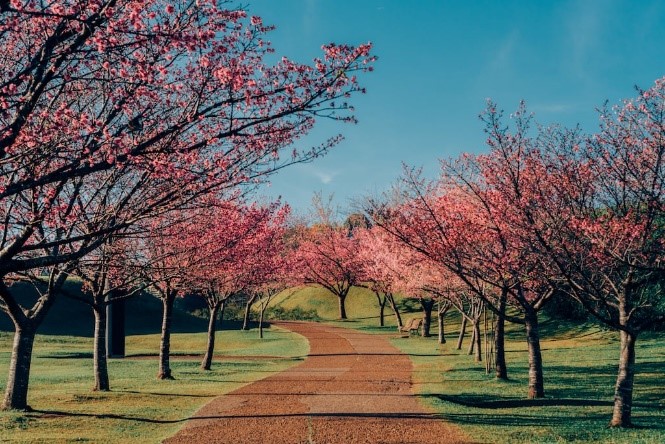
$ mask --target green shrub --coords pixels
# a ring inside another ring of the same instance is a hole
[[[295,307],[291,309],[286,309],[280,306],[275,307],[269,307],[266,312],[266,318],[270,320],[296,320],[319,321],[320,317],[315,309],[306,310],[300,307]]]

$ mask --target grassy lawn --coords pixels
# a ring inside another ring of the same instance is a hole
[[[205,347],[205,333],[178,333],[172,337],[174,381],[160,381],[156,379],[158,361],[152,356],[135,356],[146,354],[155,355],[160,337],[155,334],[131,336],[127,338],[127,358],[110,360],[111,393],[92,393],[92,339],[84,337],[41,335],[37,337],[32,368],[29,402],[36,412],[25,414],[14,412],[0,412],[0,442],[41,442],[48,443],[67,442],[156,443],[174,434],[195,411],[213,398],[300,362],[307,353],[308,347],[306,340],[300,336],[282,329],[272,327],[266,331],[266,338],[260,340],[256,331],[223,331],[218,333],[216,345],[217,353],[223,356],[214,362],[212,371],[206,372],[199,370],[199,359],[178,359],[177,355],[202,354]],[[0,331],[0,390],[4,391],[12,337],[11,333]]]
[[[429,408],[446,420],[458,425],[478,443],[556,443],[560,442],[665,443],[665,344],[663,334],[644,335],[638,340],[636,381],[633,414],[637,429],[624,430],[608,429],[619,350],[618,335],[591,324],[581,325],[546,319],[541,325],[546,399],[527,401],[527,355],[524,334],[520,326],[508,325],[507,356],[510,381],[501,383],[485,373],[484,363],[476,363],[466,353],[467,339],[461,352],[455,349],[459,317],[451,313],[446,320],[448,344],[439,345],[436,340],[436,323],[432,325],[431,338],[397,335],[392,311],[386,307],[386,327],[379,327],[377,302],[373,294],[363,289],[353,289],[347,299],[348,321],[337,321],[337,298],[320,288],[306,287],[295,290],[288,290],[277,296],[274,303],[288,310],[298,307],[316,312],[323,322],[368,333],[386,335],[394,345],[410,356],[414,366],[414,389]],[[27,414],[0,411],[0,442],[68,442],[77,441],[130,443],[158,442],[176,432],[196,410],[214,397],[300,362],[307,353],[308,346],[304,338],[276,327],[267,330],[265,339],[259,341],[257,331],[223,330],[217,336],[217,358],[210,373],[199,370],[199,361],[190,355],[202,354],[205,346],[205,320],[192,318],[180,311],[172,341],[174,381],[156,381],[159,317],[159,304],[149,298],[134,305],[126,358],[110,360],[112,393],[92,393],[92,338],[85,334],[92,327],[88,312],[69,304],[54,308],[53,316],[80,319],[79,323],[50,323],[37,338],[29,399],[36,412]],[[12,334],[0,331],[0,389],[4,390]],[[420,315],[417,304],[400,299],[404,321]]]
[[[364,289],[353,289],[347,299],[347,310],[350,320],[337,321],[337,299],[322,289],[306,287],[295,292],[283,293],[277,302],[291,308],[298,306],[308,309],[315,308],[325,323],[370,333],[388,335],[392,343],[410,356],[414,365],[414,389],[421,397],[424,403],[446,420],[460,426],[474,440],[485,443],[562,443],[566,442],[643,443],[665,443],[665,345],[663,334],[643,335],[637,342],[637,369],[633,413],[637,428],[629,430],[611,429],[607,427],[611,414],[619,351],[618,335],[591,324],[580,325],[553,320],[542,322],[541,327],[546,399],[526,401],[528,375],[526,342],[522,328],[509,324],[507,338],[508,382],[500,382],[485,373],[484,363],[476,363],[467,355],[468,335],[462,351],[455,350],[459,320],[458,315],[452,313],[446,318],[447,344],[439,345],[436,340],[437,328],[434,319],[430,338],[411,337],[406,339],[395,333],[395,321],[390,309],[386,308],[386,327],[378,327],[378,307],[375,297]],[[417,305],[402,301],[402,307],[414,310],[402,314],[403,321],[421,316]]]
[[[445,419],[462,427],[467,434],[479,442],[526,443],[602,442],[609,443],[665,443],[665,346],[662,335],[644,336],[638,343],[637,371],[633,409],[634,421],[638,428],[627,430],[609,429],[607,425],[610,419],[619,349],[619,344],[615,334],[592,326],[576,329],[551,321],[543,324],[543,355],[546,399],[526,401],[528,375],[526,344],[521,333],[512,328],[507,343],[507,357],[510,381],[501,383],[491,375],[486,375],[483,363],[476,363],[466,353],[466,342],[462,351],[456,350],[456,338],[450,334],[446,344],[438,345],[435,338],[401,338],[393,336],[392,343],[410,356],[414,365],[414,389],[428,406]]]
[[[376,296],[369,290],[359,287],[353,287],[347,296],[345,304],[348,320],[339,321],[338,298],[327,290],[323,288],[314,286],[305,286],[285,290],[276,296],[270,303],[270,307],[281,307],[288,311],[298,308],[315,311],[321,321],[351,328],[356,327],[361,328],[379,326],[379,308]],[[411,299],[406,299],[396,294],[396,299],[403,312],[406,307],[410,310],[419,310],[418,302]],[[390,307],[386,304],[385,313],[385,325],[395,328],[396,320]],[[403,316],[403,320],[420,315],[419,313],[414,315],[408,313]]]

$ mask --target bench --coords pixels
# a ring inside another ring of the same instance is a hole
[[[418,333],[422,324],[422,319],[418,318],[411,318],[405,325],[401,327],[398,327],[398,331],[401,332],[406,332],[410,334],[412,331],[416,331]]]

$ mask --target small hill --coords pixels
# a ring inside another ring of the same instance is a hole
[[[307,312],[313,310],[322,321],[339,320],[338,298],[323,287],[315,286],[305,286],[288,289],[275,296],[270,305],[273,308],[279,307],[286,311],[300,309]],[[363,287],[352,287],[346,299],[346,312],[349,320],[365,320],[370,321],[374,319],[379,323],[379,304],[374,293]],[[410,312],[420,310],[417,301],[399,296],[396,296],[400,312]],[[385,314],[386,326],[395,326],[396,322],[392,310],[386,305]]]

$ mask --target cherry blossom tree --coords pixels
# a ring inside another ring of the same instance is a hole
[[[471,322],[473,328],[472,333],[472,338],[469,348],[469,354],[475,353],[474,357],[478,363],[482,360],[482,353],[480,347],[480,319],[484,306],[483,300],[467,290],[467,285],[459,279],[456,275],[446,268],[424,256],[415,266],[411,276],[409,286],[414,287],[431,295],[438,305],[439,343],[445,343],[444,332],[444,317],[450,308],[454,307],[460,314],[465,321]]]
[[[355,234],[359,241],[359,258],[361,263],[364,282],[360,285],[367,287],[376,295],[380,310],[380,326],[384,326],[385,306],[389,304],[395,316],[398,329],[403,326],[401,316],[394,297],[398,287],[401,283],[404,269],[403,259],[405,251],[400,251],[398,243],[392,241],[392,238],[379,228],[375,227],[362,230],[358,230]]]
[[[270,67],[263,60],[273,50],[265,37],[271,28],[242,9],[229,9],[217,1],[182,2],[102,0],[62,2],[0,2],[0,40],[2,47],[0,69],[0,214],[4,224],[0,252],[0,276],[5,284],[22,272],[77,260],[104,244],[111,234],[136,222],[137,212],[115,212],[133,206],[120,203],[104,214],[103,222],[81,230],[69,230],[73,220],[81,220],[80,206],[92,211],[94,188],[115,173],[116,190],[162,190],[162,194],[147,196],[144,214],[168,211],[204,192],[258,182],[288,164],[308,160],[326,152],[338,139],[331,140],[314,149],[296,150],[284,157],[285,148],[311,129],[317,116],[352,122],[351,107],[345,100],[348,95],[361,91],[354,73],[371,69],[370,46],[325,45],[323,57],[309,66],[284,59]],[[51,305],[46,302],[24,310],[10,291],[0,291],[3,305],[17,328],[16,354],[27,355],[38,317],[32,316]],[[10,389],[19,395],[5,398],[4,408],[27,408],[25,391]],[[163,179],[161,188],[145,184]],[[82,205],[78,205],[78,196],[88,193]]]
[[[200,238],[205,232],[200,225],[190,223],[191,218],[197,216],[190,213],[176,218],[174,214],[168,213],[151,221],[142,237],[138,241],[137,250],[141,251],[143,271],[146,280],[152,283],[155,295],[161,300],[163,308],[160,343],[158,379],[173,379],[170,364],[170,341],[172,324],[173,310],[176,297],[181,296],[192,289],[190,270],[198,263],[206,259],[198,255],[199,244],[191,241]]]
[[[329,195],[326,201],[321,193],[315,193],[312,200],[313,207],[309,222],[295,222],[289,237],[288,279],[292,285],[318,285],[326,289],[338,298],[339,319],[347,319],[345,300],[352,287],[363,282],[362,269],[362,262],[359,256],[360,248],[359,238],[354,234],[362,228],[350,225],[338,223],[336,219],[339,210],[333,206],[333,195]]]
[[[207,349],[200,368],[210,370],[214,351],[217,313],[230,296],[241,294],[257,295],[255,299],[262,299],[266,293],[273,295],[274,284],[277,280],[277,273],[282,271],[281,266],[284,255],[283,240],[286,218],[290,211],[288,206],[282,206],[278,203],[263,205],[240,206],[221,208],[211,217],[207,214],[204,221],[209,227],[205,236],[204,245],[197,249],[199,255],[204,255],[205,259],[198,261],[190,272],[190,279],[204,290],[204,296],[210,311]]]
[[[104,245],[75,263],[75,267],[71,274],[80,278],[82,282],[82,293],[66,293],[67,297],[75,299],[90,306],[93,312],[95,323],[93,337],[93,357],[94,391],[110,391],[110,385],[108,366],[108,354],[106,338],[108,326],[107,309],[110,305],[136,295],[150,286],[138,265],[138,260],[129,247],[132,243],[121,237],[111,238]],[[132,236],[133,233],[119,233],[119,236]]]
[[[406,251],[403,247],[400,263],[400,276],[396,283],[397,286],[403,294],[409,295],[409,297],[417,299],[421,306],[423,313],[422,331],[421,332],[422,337],[429,337],[432,321],[432,313],[442,294],[440,287],[447,284],[441,282],[440,268],[432,265],[431,261],[428,261],[426,257],[419,253],[414,251]],[[444,315],[449,306],[445,300],[443,305],[438,304]]]
[[[620,333],[621,347],[611,426],[628,427],[632,425],[632,401],[635,370],[636,341],[642,331],[665,324],[665,309],[662,284],[664,274],[663,221],[663,198],[665,178],[662,160],[665,153],[665,124],[664,117],[665,79],[658,79],[652,88],[639,92],[639,96],[613,109],[603,109],[600,130],[593,136],[583,139],[569,130],[557,128],[541,132],[537,140],[539,156],[532,163],[539,170],[533,181],[533,196],[540,204],[536,207],[524,207],[519,214],[550,261],[555,265],[565,290],[601,322]]]
[[[307,285],[313,284],[322,286],[338,298],[340,319],[347,319],[345,301],[350,289],[355,285],[363,281],[360,274],[361,264],[358,254],[359,248],[358,240],[344,227],[322,224],[311,227],[299,227],[296,240],[297,244],[291,255],[291,277],[293,282]]]
[[[482,299],[498,316],[496,340],[502,342],[503,318],[526,325],[530,360],[529,397],[544,397],[537,313],[551,296],[553,291],[541,277],[539,263],[534,260],[529,244],[524,237],[517,237],[508,224],[510,206],[505,204],[507,198],[488,184],[483,174],[491,175],[492,170],[485,165],[503,166],[502,162],[490,163],[499,156],[495,150],[484,157],[463,156],[458,162],[442,162],[442,176],[432,184],[420,178],[418,171],[406,168],[399,193],[393,193],[401,199],[391,206],[375,202],[369,202],[377,223],[410,248],[436,262],[458,277],[473,295]],[[497,346],[497,376],[504,379],[507,373],[501,347]],[[506,303],[520,311],[523,316],[507,315],[504,308]],[[487,291],[488,285],[494,291]]]

